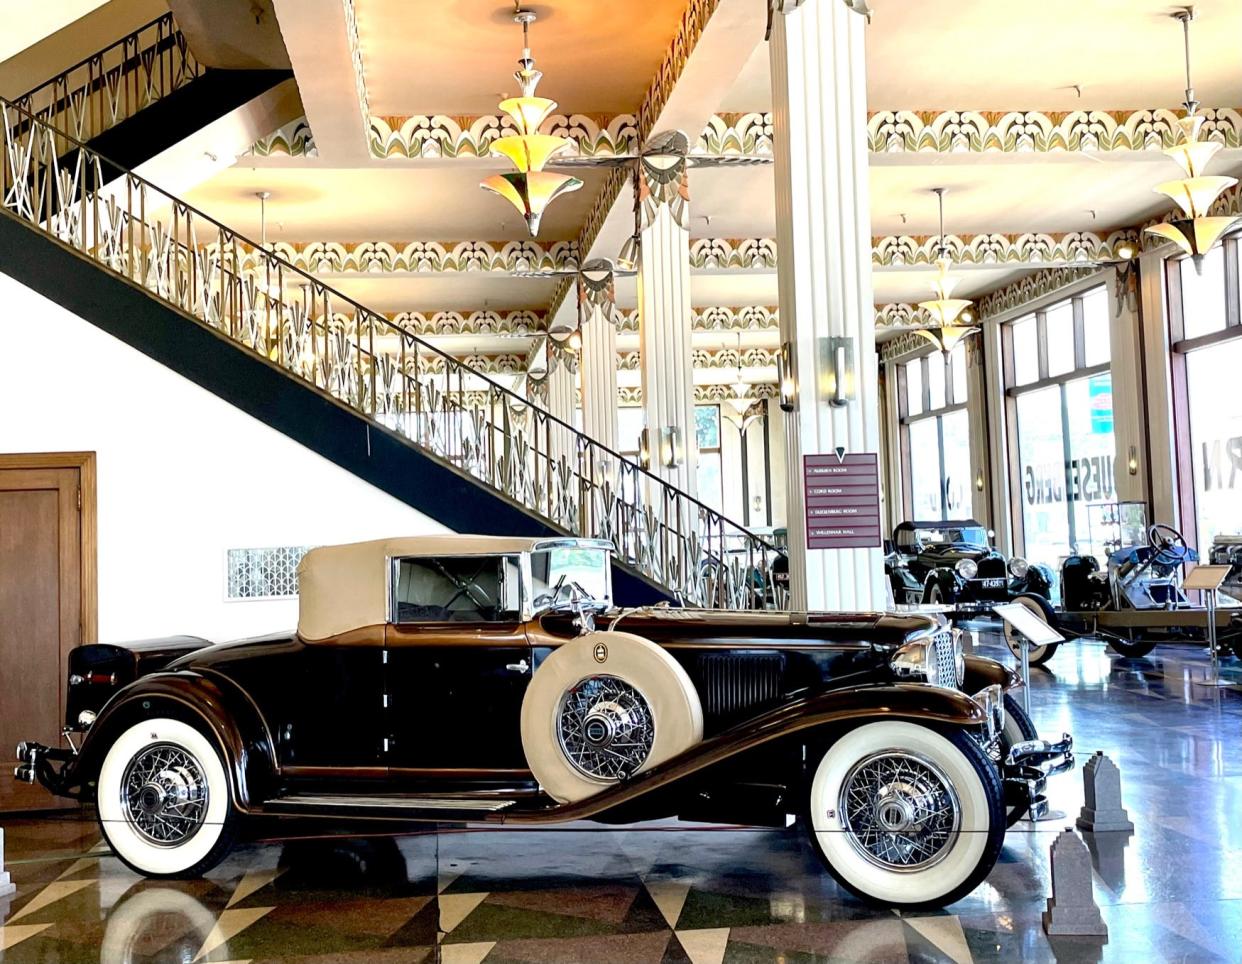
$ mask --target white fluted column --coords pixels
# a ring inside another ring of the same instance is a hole
[[[806,510],[803,487],[803,455],[833,453],[838,445],[850,453],[879,453],[879,399],[872,288],[864,41],[865,19],[840,0],[783,0],[774,19],[769,49],[772,84],[781,338],[791,345],[798,392],[797,409],[787,418],[788,520],[792,606],[816,609],[868,609],[886,605],[880,548],[807,549]],[[820,349],[825,338],[836,336],[853,339],[855,398],[841,408],[828,405],[831,357]]]
[[[617,416],[618,394],[617,369],[617,321],[613,272],[605,263],[601,269],[587,264],[580,274],[578,287],[579,329],[581,339],[580,372],[583,417],[582,430],[589,438],[610,449],[617,451],[618,420]]]
[[[691,318],[688,191],[685,160],[688,147],[684,134],[656,134],[639,163],[640,257],[638,276],[638,301],[643,408],[651,445],[651,471],[692,496],[696,493],[697,452],[694,415],[693,364],[691,354]],[[678,465],[666,466],[664,438],[671,429],[680,435]]]
[[[557,419],[569,426],[573,426],[576,390],[577,360],[573,351],[567,346],[549,339],[547,347],[547,389],[546,410]],[[554,426],[549,434],[548,444],[549,452],[554,463],[563,457],[569,457],[572,452],[569,433],[558,426]]]

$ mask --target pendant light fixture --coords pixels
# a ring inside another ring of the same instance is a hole
[[[1195,15],[1193,7],[1187,7],[1171,16],[1182,23],[1186,74],[1185,106],[1186,116],[1178,121],[1183,142],[1163,151],[1185,172],[1185,178],[1160,184],[1153,190],[1168,197],[1176,203],[1182,216],[1146,229],[1147,233],[1159,236],[1173,242],[1192,258],[1197,272],[1202,273],[1204,257],[1230,227],[1240,220],[1234,216],[1210,216],[1208,212],[1224,191],[1238,183],[1236,178],[1225,176],[1207,176],[1203,172],[1208,162],[1222,146],[1219,142],[1198,140],[1204,120],[1198,113],[1198,103],[1191,79],[1190,24]]]
[[[950,297],[957,280],[948,278],[949,259],[946,252],[944,226],[944,196],[946,189],[939,187],[931,190],[938,196],[939,220],[939,236],[937,265],[937,277],[933,285],[937,299],[919,303],[919,307],[931,315],[934,324],[913,330],[947,355],[966,336],[979,330],[963,322],[962,314],[971,304],[970,300]]]
[[[556,101],[536,96],[535,91],[542,74],[535,68],[529,42],[529,25],[537,19],[533,11],[518,9],[513,20],[521,25],[523,32],[523,53],[514,76],[523,92],[521,96],[504,100],[498,105],[512,120],[517,133],[496,139],[491,145],[491,153],[508,159],[517,169],[512,173],[491,175],[483,180],[480,186],[507,199],[523,216],[531,237],[537,236],[541,217],[549,204],[557,197],[581,188],[583,182],[575,177],[542,170],[549,159],[569,144],[568,139],[539,133],[539,128],[557,106]]]

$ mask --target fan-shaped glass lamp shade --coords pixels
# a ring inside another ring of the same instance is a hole
[[[518,136],[508,136],[495,139],[490,148],[492,154],[505,157],[514,165],[518,172],[537,172],[542,171],[548,160],[570,143],[567,139],[551,135],[537,134],[529,134]]]
[[[1193,178],[1201,176],[1208,162],[1224,146],[1219,142],[1187,141],[1163,152],[1182,168],[1187,176]]]
[[[1202,272],[1202,260],[1226,231],[1241,219],[1233,216],[1214,216],[1171,221],[1146,228],[1146,232],[1166,239],[1173,242],[1182,250],[1193,258],[1197,272]]]
[[[963,338],[979,330],[975,327],[955,325],[945,325],[940,327],[913,329],[916,333],[930,342],[941,351],[947,353],[952,351]]]
[[[551,99],[533,96],[524,96],[502,100],[498,107],[511,117],[520,135],[532,135],[537,134],[541,125],[558,105]]]
[[[1218,197],[1227,189],[1238,183],[1235,177],[1219,176],[1202,176],[1162,183],[1153,189],[1158,193],[1165,195],[1175,202],[1187,217],[1194,218],[1204,217]]]
[[[930,314],[939,327],[952,326],[966,308],[970,306],[971,301],[967,299],[956,299],[943,298],[936,300],[928,301],[919,303],[918,307]]]
[[[559,196],[580,189],[584,183],[576,177],[551,172],[535,171],[524,173],[511,173],[492,175],[483,180],[480,186],[507,199],[522,215],[528,226],[531,237],[537,236],[541,216],[549,204]]]
[[[635,234],[626,239],[617,257],[615,264],[617,269],[626,272],[634,271],[638,268],[639,256],[639,235]]]

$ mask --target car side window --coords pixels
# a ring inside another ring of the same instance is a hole
[[[521,608],[521,580],[518,556],[449,556],[444,557],[402,558],[394,561],[391,611],[393,622],[400,623],[441,622],[466,623],[487,623],[519,620]]]

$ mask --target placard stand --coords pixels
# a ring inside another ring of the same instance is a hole
[[[1063,642],[1065,637],[1054,628],[1021,603],[1005,603],[993,607],[992,611],[1016,631],[1020,641],[1021,676],[1023,684],[1023,708],[1029,714],[1030,710],[1029,685],[1029,649],[1031,645],[1044,645]]]
[[[1023,707],[1029,717],[1030,711],[1030,696],[1029,649],[1031,645],[1043,645],[1064,642],[1065,637],[1054,628],[1021,603],[1007,603],[993,607],[993,612],[1012,627],[1018,633],[1021,666],[1020,673],[1023,684]],[[1023,819],[1031,823],[1064,819],[1066,813],[1050,809],[1038,817],[1029,814]]]
[[[1233,682],[1219,678],[1220,658],[1217,635],[1216,614],[1217,591],[1231,571],[1231,565],[1197,565],[1187,573],[1182,585],[1183,590],[1197,590],[1202,593],[1206,607],[1207,619],[1207,634],[1211,671],[1211,679],[1191,681],[1200,685],[1217,687],[1237,685]]]

